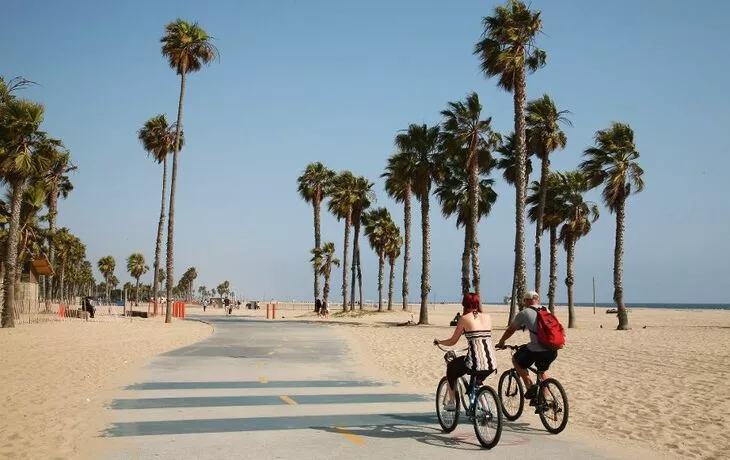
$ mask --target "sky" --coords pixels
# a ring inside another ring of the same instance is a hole
[[[180,153],[175,225],[175,264],[178,277],[190,265],[198,269],[197,283],[212,287],[227,279],[239,297],[310,300],[312,279],[309,251],[313,245],[312,209],[296,193],[296,179],[309,162],[320,161],[337,171],[347,169],[374,181],[378,205],[387,207],[402,226],[403,208],[385,195],[380,177],[388,156],[394,152],[393,137],[411,123],[438,124],[445,105],[476,90],[495,130],[506,134],[514,128],[512,97],[482,75],[472,49],[482,32],[481,18],[491,14],[497,2],[416,0],[326,1],[88,1],[62,2],[30,0],[5,4],[0,39],[0,73],[6,77],[21,75],[39,83],[21,94],[45,104],[44,130],[65,142],[79,168],[72,178],[75,190],[60,206],[58,220],[86,243],[89,261],[111,254],[117,261],[116,275],[122,282],[132,279],[124,270],[127,255],[141,251],[152,266],[161,194],[161,169],[143,150],[135,134],[147,119],[161,112],[175,120],[180,82],[159,51],[165,24],[179,17],[197,22],[213,36],[221,58],[188,78],[184,109],[185,149]],[[549,93],[560,109],[570,110],[567,149],[552,154],[553,169],[574,170],[597,130],[619,121],[631,124],[644,173],[646,191],[630,197],[627,206],[624,264],[625,302],[729,303],[730,267],[729,157],[724,133],[730,124],[726,24],[730,3],[719,0],[705,2],[534,0],[531,7],[542,11],[544,30],[537,43],[549,55],[546,67],[527,77],[528,100]],[[499,197],[490,215],[479,223],[482,299],[499,302],[511,289],[514,231],[514,191],[494,172]],[[598,302],[611,302],[615,217],[601,204],[601,215],[589,235],[577,243],[575,297],[580,302],[590,301],[595,276]],[[437,202],[432,197],[432,301],[458,299],[463,235],[452,219],[442,219]],[[413,214],[411,300],[419,298],[421,246],[420,213]],[[363,240],[362,263],[366,299],[377,299],[377,258]],[[341,258],[344,224],[325,212],[322,218],[322,240],[334,242]],[[557,299],[565,302],[565,253],[561,248]],[[532,279],[534,227],[527,226],[528,279]],[[333,273],[331,302],[340,297],[340,272]],[[398,260],[395,295],[399,299],[402,260]],[[600,203],[600,192],[592,191],[586,199]],[[547,285],[548,260],[544,260],[543,287]]]

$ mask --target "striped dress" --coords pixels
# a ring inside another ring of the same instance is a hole
[[[465,362],[466,367],[469,371],[476,372],[480,372],[485,371],[494,372],[497,368],[494,349],[491,338],[491,330],[480,330],[476,331],[466,331],[465,336],[468,342],[468,349]]]

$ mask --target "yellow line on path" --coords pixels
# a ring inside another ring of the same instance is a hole
[[[259,382],[262,384],[264,384],[268,383],[268,381],[267,377],[264,376],[260,376],[259,378]]]
[[[271,351],[267,353],[269,356],[274,354],[274,351]]]
[[[284,402],[290,405],[298,405],[298,403],[287,395],[282,395],[278,397]]]
[[[354,443],[361,446],[366,444],[365,440],[361,437],[351,433],[344,429],[339,427],[334,427],[335,431],[336,431],[344,436],[345,438]]]

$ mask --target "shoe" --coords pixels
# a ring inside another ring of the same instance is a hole
[[[538,389],[536,384],[534,384],[528,388],[524,395],[525,399],[533,399],[537,395],[537,391]]]
[[[455,411],[456,409],[456,404],[455,400],[453,401],[451,401],[444,403],[443,408],[447,411]]]

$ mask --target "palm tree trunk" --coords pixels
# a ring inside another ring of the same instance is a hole
[[[315,191],[315,195],[313,199],[314,227],[315,248],[319,249],[321,244],[320,229],[320,223],[321,201],[319,194],[319,191]],[[319,264],[315,262],[314,267],[314,293],[313,291],[315,302],[319,297],[320,293],[319,276]]]
[[[558,258],[557,228],[557,227],[551,225],[550,230],[550,269],[548,293],[549,305],[549,309],[551,313],[555,314],[555,295],[557,280]]]
[[[325,273],[324,279],[323,298],[323,305],[327,304],[328,299],[330,290],[330,273]]]
[[[351,221],[351,211],[348,211],[345,221],[345,230],[343,248],[343,264],[342,287],[343,304],[342,305],[344,313],[348,311],[347,298],[348,286],[347,281],[348,283],[347,277],[349,268],[348,264],[349,262],[348,258],[349,246],[350,229]]]
[[[422,264],[421,287],[421,304],[419,318],[419,324],[429,324],[428,319],[428,295],[430,291],[430,227],[429,210],[430,182],[427,186],[421,199],[422,236]]]
[[[60,292],[59,293],[60,297],[60,301],[63,303],[68,303],[64,301],[66,300],[65,293],[65,263],[62,263],[60,268],[59,287]]]
[[[383,285],[384,263],[384,257],[382,249],[378,255],[379,256],[378,277],[378,311],[381,312],[383,311],[383,298],[382,293]]]
[[[157,303],[157,295],[159,288],[159,283],[158,276],[160,268],[162,243],[165,215],[166,187],[167,163],[167,154],[163,159],[162,191],[160,214],[158,225],[155,254],[153,281],[153,296],[155,304]]]
[[[404,201],[404,260],[402,286],[402,294],[403,310],[408,311],[409,277],[410,246],[411,224],[411,188],[409,183],[406,187]]]
[[[544,229],[543,224],[544,209],[546,204],[546,185],[549,172],[549,160],[546,155],[543,155],[541,167],[540,190],[538,212],[536,223],[535,248],[535,291],[539,294],[541,294],[541,237]]]
[[[360,249],[358,246],[357,255],[357,266],[358,288],[358,292],[359,296],[360,308],[362,311],[364,305],[362,287],[362,277],[361,260]]]
[[[566,242],[566,249],[567,261],[566,265],[567,269],[565,283],[567,287],[568,301],[568,311],[569,315],[568,328],[575,328],[575,316],[573,295],[574,275],[574,265],[575,239],[569,238]]]
[[[135,296],[135,302],[138,303],[139,301],[139,278],[136,279]]]
[[[6,272],[5,267],[5,260],[4,247],[3,249],[3,253],[0,257],[0,280],[3,280],[2,285],[0,285],[0,307],[2,307],[4,300],[4,281]]]
[[[518,268],[516,251],[517,241],[517,235],[515,235],[515,262],[513,266],[513,276],[511,294],[509,315],[507,325],[509,326],[512,322],[517,312],[517,308],[522,309],[521,298],[519,305],[517,298],[518,294],[517,283],[517,272]]]
[[[472,240],[470,232],[470,227],[471,226],[467,225],[463,228],[465,229],[465,234],[464,249],[462,255],[461,280],[462,294],[468,293],[470,289],[470,244]]]
[[[622,197],[617,204],[616,211],[616,230],[615,241],[614,264],[614,300],[617,306],[619,323],[617,329],[620,330],[630,330],[627,311],[623,299],[622,274],[622,268],[623,250],[625,223],[625,197]]]
[[[515,253],[516,277],[516,290],[518,298],[522,298],[527,290],[526,281],[525,236],[526,181],[525,183],[527,154],[526,147],[526,132],[524,112],[526,85],[526,81],[524,67],[517,68],[514,95],[515,128],[517,148],[515,185],[516,191],[516,216],[515,220],[516,230]]]
[[[184,98],[186,70],[183,68],[181,74],[181,80],[179,102],[176,129],[175,147],[173,155],[173,161],[171,183],[169,212],[168,223],[166,273],[166,312],[165,323],[172,323],[172,301],[174,282],[174,224],[175,196],[177,181],[177,167],[178,155],[180,147],[180,136],[182,127],[183,111],[183,102]]]
[[[11,184],[12,192],[11,212],[9,229],[6,238],[5,261],[5,268],[6,270],[4,279],[5,291],[1,323],[1,327],[15,327],[14,315],[15,290],[18,252],[18,234],[20,226],[20,217],[22,198],[25,187],[25,180],[15,181]]]
[[[55,233],[56,227],[58,193],[58,184],[56,180],[52,185],[49,200],[49,211],[48,215],[49,221],[49,232],[48,236],[49,254],[49,261],[51,266],[54,267],[55,257],[55,248],[53,242],[53,237]],[[53,292],[52,288],[54,280],[53,274],[46,276],[47,282],[44,282],[44,286],[47,284],[51,286],[50,293],[50,297],[46,285],[45,290],[45,296],[47,301],[54,301],[51,297]]]
[[[388,310],[391,311],[393,310],[392,304],[393,296],[393,287],[395,275],[395,262],[394,258],[390,257],[389,259],[390,269],[389,277],[388,300]]]
[[[353,215],[353,225],[354,229],[353,246],[352,257],[351,276],[351,280],[350,305],[352,309],[354,309],[355,301],[355,295],[356,277],[359,254],[359,244],[360,222],[360,213],[356,211]],[[362,310],[362,305],[360,307]]]
[[[468,179],[469,194],[468,198],[470,210],[469,217],[469,222],[467,225],[471,227],[471,242],[470,247],[473,277],[472,286],[474,291],[478,296],[480,293],[480,277],[479,254],[478,224],[479,216],[479,198],[478,159],[476,150],[477,136],[476,130],[472,139],[469,166],[469,181]]]

